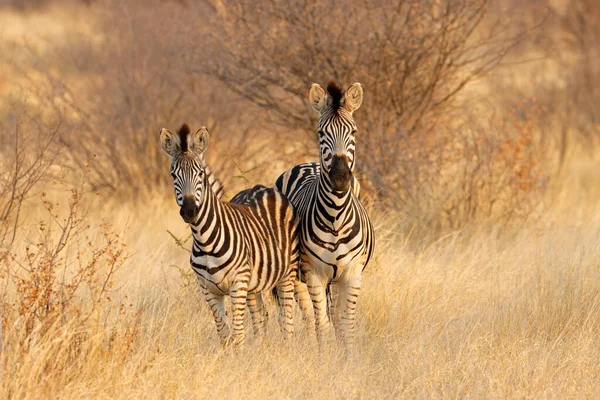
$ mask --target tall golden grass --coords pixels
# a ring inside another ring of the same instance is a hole
[[[296,310],[296,337],[286,343],[277,328],[275,304],[269,304],[268,335],[258,338],[251,336],[243,348],[221,349],[211,314],[196,285],[188,263],[187,241],[180,247],[173,238],[186,239],[190,229],[181,221],[168,182],[168,166],[151,186],[133,197],[131,187],[121,191],[98,184],[109,161],[94,159],[95,165],[74,169],[71,163],[83,153],[75,153],[79,114],[66,106],[61,134],[75,140],[58,143],[56,163],[47,172],[23,200],[16,239],[9,248],[0,248],[0,398],[311,398],[324,396],[338,398],[600,398],[600,158],[572,131],[569,147],[556,145],[555,121],[563,123],[542,104],[541,116],[527,117],[525,106],[505,107],[507,113],[469,126],[492,131],[489,136],[479,136],[466,129],[458,142],[447,142],[439,135],[406,144],[417,155],[426,155],[440,145],[448,147],[436,171],[426,159],[407,158],[443,187],[424,188],[421,214],[404,209],[385,208],[375,200],[368,202],[376,231],[376,255],[365,271],[363,289],[358,307],[357,346],[349,355],[332,339],[319,347],[312,327],[307,327]],[[12,118],[19,85],[25,82],[37,88],[55,80],[38,76],[39,65],[53,58],[49,46],[89,32],[82,16],[90,16],[88,9],[52,7],[25,15],[11,10],[0,14],[7,27],[1,49],[13,49],[14,59],[1,58],[4,81],[0,81],[3,117]],[[279,141],[244,126],[237,130],[226,120],[227,133],[216,135],[213,160],[229,194],[253,183],[270,184],[282,170],[302,160],[295,152],[299,148],[287,141],[283,157]],[[432,228],[446,205],[457,204],[463,215],[473,214],[453,184],[459,169],[478,190],[464,193],[480,196],[479,208],[513,193],[515,207],[526,204],[527,215],[507,223],[492,212],[439,231]],[[505,84],[495,77],[469,89],[466,97],[482,94],[496,105],[520,96],[491,95],[497,87],[519,88],[527,99],[535,88],[533,82],[516,82],[536,66],[503,69]],[[80,95],[106,77],[90,67],[89,76],[68,64],[65,70],[41,72],[58,75]],[[20,39],[37,20],[48,24],[42,36],[26,44],[33,52],[25,57],[7,42]],[[70,98],[68,92],[43,100],[40,91],[25,100],[28,108],[50,105],[61,111]],[[157,151],[143,135],[155,128],[149,121],[133,124],[136,108],[130,114],[117,116],[131,124],[126,133],[137,132],[153,156]],[[145,159],[129,147],[111,149],[117,163]],[[13,158],[0,150],[1,188]],[[34,121],[44,121],[45,108],[22,125],[35,138]],[[191,103],[160,124],[168,125],[200,103]],[[228,156],[244,155],[244,150],[253,154],[237,168]],[[141,179],[143,165],[133,165],[127,176],[132,180]],[[65,219],[75,226],[62,247]],[[10,143],[11,123],[2,122],[3,139]],[[235,154],[228,154],[231,142],[243,135]],[[91,124],[100,140],[105,127]],[[510,169],[492,169],[488,159]],[[544,190],[532,190],[521,185],[540,185]],[[251,124],[259,117],[242,114]],[[78,185],[81,170],[88,180]],[[40,132],[47,132],[49,126],[39,125]],[[144,111],[171,114],[151,108]],[[435,216],[419,222],[422,215]]]
[[[211,315],[193,282],[188,286],[177,267],[187,268],[187,253],[176,246],[166,230],[184,237],[188,229],[180,220],[173,201],[150,200],[141,211],[134,211],[128,206],[109,205],[110,220],[122,228],[122,221],[130,221],[125,237],[132,254],[117,274],[109,296],[113,299],[89,322],[82,324],[56,321],[44,334],[24,347],[17,344],[23,333],[15,322],[4,329],[4,348],[0,359],[3,369],[2,396],[14,398],[64,398],[91,397],[142,398],[150,397],[191,398],[246,396],[250,398],[287,398],[325,396],[337,398],[393,397],[492,398],[596,398],[599,394],[600,364],[600,268],[598,181],[576,178],[559,193],[563,198],[544,223],[508,233],[491,225],[455,233],[426,244],[411,243],[400,228],[402,217],[374,213],[378,241],[377,255],[365,272],[364,288],[358,311],[358,343],[356,352],[348,357],[334,341],[319,348],[312,332],[296,314],[298,333],[292,341],[284,343],[273,317],[269,322],[267,337],[252,339],[242,349],[223,351],[219,346]],[[600,166],[598,159],[585,165],[585,169]],[[580,209],[571,207],[578,200]]]

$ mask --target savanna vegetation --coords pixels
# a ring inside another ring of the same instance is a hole
[[[463,0],[327,1],[129,0],[9,0],[0,3],[0,394],[7,398],[107,397],[122,398],[193,398],[246,396],[253,398],[369,398],[597,398],[600,394],[600,179],[600,119],[600,7],[595,0]],[[325,84],[332,78],[346,87],[357,81],[362,83],[366,99],[355,117],[357,124],[357,171],[376,231],[376,254],[366,270],[358,309],[357,350],[348,358],[335,340],[320,347],[297,311],[297,338],[284,343],[274,318],[270,318],[267,337],[249,339],[242,350],[221,350],[210,312],[199,293],[188,262],[189,230],[178,215],[168,171],[168,158],[161,153],[157,135],[163,126],[175,131],[182,122],[211,129],[210,163],[231,198],[238,190],[259,183],[270,185],[282,171],[300,162],[318,159],[314,113],[306,101],[311,82]]]

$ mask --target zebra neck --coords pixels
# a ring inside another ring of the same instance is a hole
[[[195,224],[190,224],[191,229],[194,237],[194,240],[204,252],[211,252],[215,244],[215,237],[218,237],[223,228],[223,205],[219,199],[217,194],[212,191],[209,187],[205,187],[205,195],[199,211],[198,219]]]
[[[322,229],[326,229],[337,233],[344,225],[348,219],[348,215],[352,212],[350,205],[352,201],[352,187],[350,186],[346,191],[342,192],[333,191],[329,182],[322,172],[319,179],[318,189],[316,195],[317,197],[313,203],[315,208],[313,214],[316,221],[320,225]]]
[[[206,172],[208,186],[210,187],[212,191],[216,194],[219,199],[223,197],[224,192],[224,188],[222,183],[214,174],[212,170],[209,165],[204,162],[205,174]]]

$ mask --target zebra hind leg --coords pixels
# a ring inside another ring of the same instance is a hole
[[[290,339],[294,333],[293,313],[294,301],[294,283],[295,277],[291,275],[288,279],[278,283],[276,287],[279,307],[279,324],[285,339]]]
[[[253,331],[256,336],[264,335],[266,332],[266,323],[268,319],[268,314],[265,307],[263,299],[262,293],[258,292],[259,293],[249,293],[247,299],[247,304],[251,315],[253,326]]]

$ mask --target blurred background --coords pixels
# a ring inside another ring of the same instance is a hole
[[[365,89],[365,102],[355,118],[359,126],[357,168],[368,201],[402,213],[427,231],[459,229],[471,220],[492,218],[503,223],[528,217],[544,203],[544,196],[554,179],[568,172],[569,160],[594,153],[598,136],[598,47],[600,6],[595,0],[553,1],[354,1],[342,4],[334,1],[317,2],[253,1],[245,2],[170,0],[128,1],[4,0],[1,12],[1,39],[2,157],[6,167],[14,163],[15,147],[44,153],[35,160],[73,170],[89,165],[89,183],[106,195],[129,198],[168,192],[167,157],[160,153],[156,137],[160,128],[177,129],[182,122],[208,126],[213,137],[209,158],[218,176],[226,183],[229,196],[250,183],[270,184],[284,169],[307,160],[317,160],[316,115],[306,104],[309,85],[334,80],[346,87],[358,80]],[[240,168],[249,180],[235,179]]]
[[[600,333],[600,207],[600,2],[596,0],[299,0],[0,0],[0,392],[6,397],[154,397],[230,396],[236,392],[251,397],[402,397],[440,398],[598,397]],[[210,313],[197,293],[188,264],[189,228],[180,220],[173,196],[168,157],[160,149],[157,136],[163,126],[174,132],[184,121],[196,129],[205,124],[210,130],[209,164],[224,183],[226,198],[253,184],[271,185],[279,174],[298,163],[318,160],[317,116],[306,100],[313,81],[324,86],[332,79],[345,88],[358,81],[364,88],[364,103],[356,113],[356,173],[377,234],[376,255],[366,270],[357,328],[365,357],[350,364],[334,348],[324,353],[312,346],[307,333],[291,346],[277,342],[277,328],[272,321],[270,339],[248,350],[249,363],[220,357]],[[233,373],[224,377],[219,362]]]

